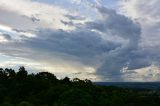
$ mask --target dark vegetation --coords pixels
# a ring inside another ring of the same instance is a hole
[[[160,96],[159,91],[140,89],[129,89],[114,87],[109,87],[105,86],[95,85],[89,80],[81,80],[77,78],[71,80],[67,77],[63,78],[65,79],[58,80],[54,74],[47,72],[42,72],[35,74],[28,74],[24,67],[20,67],[19,71],[17,72],[16,72],[12,69],[4,69],[0,68],[0,106],[159,106],[160,104]]]

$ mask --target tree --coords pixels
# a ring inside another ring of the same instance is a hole
[[[7,78],[7,74],[1,67],[0,69],[0,80],[6,80]]]
[[[17,72],[17,77],[16,75],[17,79],[21,80],[26,79],[26,78],[28,74],[28,73],[24,67],[22,66],[19,68],[19,72]]]
[[[16,74],[14,70],[12,69],[10,69],[6,68],[5,71],[7,73],[8,79],[14,79],[16,76]]]
[[[0,68],[0,71],[3,71],[3,68]]]
[[[91,95],[84,91],[80,89],[74,89],[67,91],[63,93],[60,97],[60,106],[92,106],[93,101],[91,100],[93,100]]]
[[[77,78],[75,78],[74,77],[73,82],[79,82],[81,80]]]
[[[56,76],[54,74],[47,72],[41,72],[39,73],[35,76],[39,79],[49,80],[53,82],[56,82],[57,80]]]
[[[62,82],[65,83],[70,84],[71,82],[70,83],[70,78],[66,77],[63,79],[62,78]]]

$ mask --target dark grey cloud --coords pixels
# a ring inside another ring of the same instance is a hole
[[[71,15],[68,14],[64,16],[66,17],[70,20],[85,20],[86,18],[81,16],[75,15]]]
[[[123,15],[117,14],[115,10],[104,8],[106,7],[97,7],[98,12],[99,11],[103,18],[103,20],[101,20],[94,22],[89,22],[88,24],[90,28],[98,30],[103,32],[106,33],[110,32],[112,35],[110,36],[114,36],[116,35],[122,37],[122,38],[130,40],[130,44],[131,42],[132,46],[135,46],[136,47],[140,38],[141,30],[141,29],[138,23],[133,22],[132,20],[127,17],[126,17]]]
[[[26,31],[19,29],[12,29],[13,31],[20,32],[24,32],[25,34]]]
[[[53,52],[57,52],[60,54],[65,54],[69,56],[73,56],[79,59],[82,63],[86,64],[90,64],[96,57],[97,56],[101,55],[106,52],[108,52],[115,49],[121,45],[113,42],[104,40],[100,37],[100,35],[96,33],[89,30],[84,29],[71,31],[72,32],[67,32],[62,30],[54,31],[49,29],[45,29],[43,30],[42,30],[37,33],[39,37],[37,38],[28,39],[25,41],[26,45],[30,48],[37,49],[42,51]],[[45,34],[45,38],[44,36]]]
[[[139,42],[141,38],[141,28],[139,24],[137,23],[136,23],[129,18],[119,14],[117,14],[115,10],[108,9],[104,7],[97,7],[97,9],[102,16],[104,18],[101,20],[99,20],[95,22],[89,22],[87,23],[87,27],[89,27],[91,29],[97,30],[104,33],[105,34],[110,34],[110,36],[117,36],[127,40],[129,42],[107,53],[104,59],[103,63],[97,70],[97,74],[104,75],[103,78],[106,79],[108,78],[109,79],[112,81],[123,80],[123,74],[125,74],[120,71],[123,67],[127,67],[131,70],[145,67],[150,65],[150,59],[146,58],[147,56],[148,55],[144,55],[142,51],[140,51],[139,46]]]
[[[35,15],[33,15],[29,18],[33,21],[31,22],[37,22],[41,20],[39,19],[37,14]]]
[[[124,0],[120,1],[120,3],[121,7],[119,9],[121,13],[122,14],[129,17],[133,20],[137,19],[136,20],[141,26],[141,37],[139,45],[139,49],[137,53],[138,54],[142,56],[140,57],[136,55],[133,57],[138,59],[136,60],[147,62],[151,64],[156,63],[156,67],[159,67],[160,61],[159,62],[160,58],[159,54],[160,50],[159,43],[160,39],[159,35],[160,31],[160,14],[159,9],[160,1],[158,0],[154,0],[146,2],[146,0]],[[134,64],[135,62],[136,61],[131,62]],[[142,66],[144,65],[139,64]],[[132,65],[131,63],[130,67]],[[157,73],[156,73],[157,75],[159,74]],[[155,79],[157,78],[155,77],[154,77]],[[159,78],[156,79],[159,80]],[[142,63],[144,62],[140,62]],[[153,71],[154,69],[151,71]]]
[[[72,26],[76,25],[72,22],[74,21],[65,21],[61,20],[61,22],[65,25]]]
[[[48,63],[52,64],[56,63],[55,58],[59,58],[65,61],[72,61],[71,64],[77,61],[86,66],[92,67],[96,69],[96,73],[90,73],[96,75],[101,76],[101,78],[105,80],[116,81],[121,81],[125,80],[124,75],[121,71],[124,67],[128,67],[129,70],[132,70],[146,67],[151,64],[151,57],[150,57],[152,53],[147,53],[138,46],[141,40],[141,26],[137,23],[131,19],[123,15],[118,14],[115,10],[109,9],[105,7],[99,6],[101,7],[96,7],[99,14],[101,14],[102,19],[87,22],[83,25],[76,25],[75,30],[66,31],[66,30],[43,29],[39,29],[36,33],[37,37],[27,38],[23,39],[20,42],[14,41],[7,44],[0,45],[0,49],[4,54],[19,57],[27,58],[39,61],[48,61]],[[67,25],[75,26],[72,20],[83,20],[83,18],[77,16],[65,15],[70,20],[69,22],[63,21],[60,22]],[[107,37],[114,37],[118,38],[110,40]],[[120,40],[121,38],[125,42],[118,42],[115,40]],[[132,71],[126,73],[136,73]],[[82,74],[79,72],[75,74]]]
[[[83,22],[86,20],[86,17],[76,15],[72,15],[66,14],[67,15],[63,15],[67,18],[69,19],[67,21],[61,20],[61,24],[62,23],[67,26],[79,27],[84,24],[80,23]],[[78,23],[78,21],[79,21],[79,22]],[[77,23],[76,24],[76,22],[77,22]]]
[[[1,36],[5,37],[4,38],[4,39],[9,40],[11,40],[12,39],[10,35],[5,33],[3,33],[1,34],[0,35]]]

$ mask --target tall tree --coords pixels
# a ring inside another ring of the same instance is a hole
[[[26,78],[28,74],[28,73],[24,67],[22,66],[19,68],[19,72],[17,72],[17,77],[16,75],[17,79],[21,80],[26,79]]]

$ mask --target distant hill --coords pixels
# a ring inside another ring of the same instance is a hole
[[[160,89],[160,82],[95,82],[93,83],[97,85],[112,86],[126,88],[130,88],[145,89],[154,89],[152,90],[156,89],[154,90]]]

